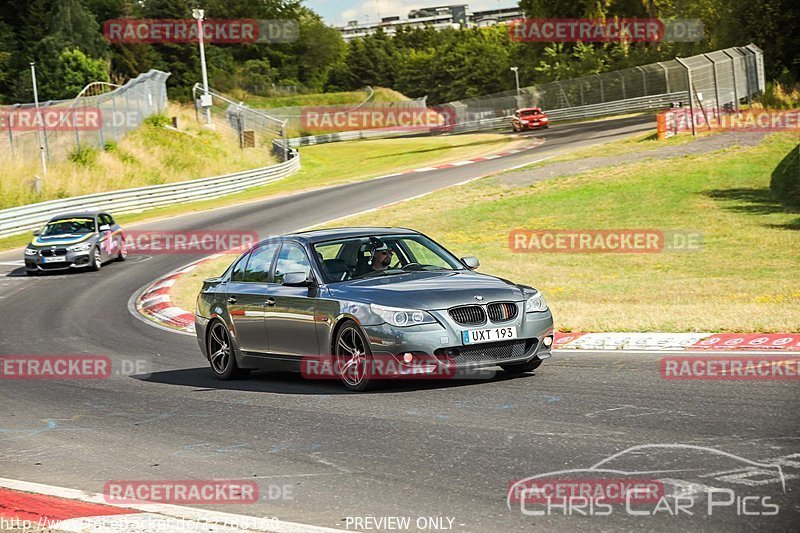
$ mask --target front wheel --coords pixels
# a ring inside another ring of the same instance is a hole
[[[501,365],[501,368],[505,371],[511,373],[522,373],[529,372],[535,370],[542,364],[542,360],[537,356],[530,361],[524,363],[516,364],[505,365]]]
[[[212,371],[217,379],[225,381],[245,377],[251,372],[245,369],[240,369],[237,364],[233,346],[232,347],[230,336],[226,326],[220,321],[214,321],[210,328],[207,341],[207,347],[209,356],[209,360]]]
[[[373,359],[369,349],[367,340],[356,323],[348,320],[338,331],[335,338],[334,353],[335,369],[345,387],[351,391],[362,392],[374,384],[373,373]]]
[[[92,271],[99,271],[102,266],[102,259],[100,250],[97,246],[93,250],[91,260],[88,268]]]

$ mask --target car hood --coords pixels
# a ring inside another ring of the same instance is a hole
[[[82,235],[76,234],[61,234],[42,236],[40,235],[35,237],[30,244],[33,246],[67,246],[72,245],[86,241],[95,236],[97,234],[91,233]]]
[[[481,304],[499,300],[512,301],[522,301],[526,296],[523,288],[503,279],[470,271],[449,271],[447,272],[418,272],[365,278],[333,284],[328,287],[332,298],[340,300],[351,300],[373,303],[386,306],[428,310],[445,309],[459,305],[480,303],[475,296],[482,296]]]

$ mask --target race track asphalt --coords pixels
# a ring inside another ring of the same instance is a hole
[[[599,352],[557,355],[533,374],[513,378],[500,374],[483,380],[398,382],[371,394],[348,394],[335,383],[305,381],[294,375],[255,373],[248,381],[215,382],[193,338],[157,329],[133,317],[126,308],[129,298],[148,282],[197,258],[189,255],[133,256],[127,263],[112,263],[98,272],[28,278],[12,263],[20,260],[20,252],[0,254],[0,355],[103,355],[112,359],[114,372],[110,379],[85,381],[0,380],[0,476],[102,493],[108,480],[256,479],[264,495],[279,492],[285,496],[252,504],[213,506],[218,510],[344,529],[346,517],[453,517],[455,531],[618,530],[790,531],[800,516],[800,403],[798,381],[686,382],[662,380],[658,355]],[[255,231],[263,236],[281,233],[407,198],[570,149],[654,128],[652,117],[557,126],[531,135],[547,139],[542,146],[516,155],[460,167],[351,184],[143,224],[136,229],[231,229]],[[547,516],[525,516],[517,505],[505,505],[511,481],[565,469],[584,469],[632,446],[655,444],[690,444],[701,448],[640,449],[615,460],[621,471],[672,470],[652,477],[688,480],[694,488],[692,515],[673,516],[662,509],[658,516],[631,515],[618,506],[610,516],[582,516],[554,510]],[[777,516],[741,516],[735,505],[717,506],[709,517],[703,487],[729,487],[738,494],[758,495],[747,510],[765,509],[763,497],[780,506]],[[785,491],[776,473],[742,460],[781,465]],[[379,225],[391,225],[391,209],[380,211]],[[718,456],[705,447],[738,456]]]

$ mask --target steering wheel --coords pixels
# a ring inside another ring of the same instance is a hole
[[[421,264],[417,262],[411,262],[404,265],[400,268],[403,270],[407,270],[408,268],[416,265],[417,266],[421,266]]]

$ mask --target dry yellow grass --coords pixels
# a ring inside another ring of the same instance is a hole
[[[180,132],[149,123],[130,133],[117,143],[107,144],[106,149],[89,150],[76,160],[66,158],[49,164],[47,176],[43,181],[41,194],[36,194],[33,188],[33,176],[41,174],[38,158],[2,161],[4,171],[0,175],[0,209],[53,199],[134,187],[174,182],[216,175],[269,165],[275,162],[270,153],[262,148],[241,150],[236,136],[227,125],[218,122],[214,131],[201,128],[196,120],[193,107],[171,104],[166,115],[178,117]]]

